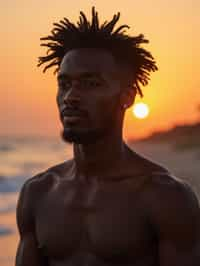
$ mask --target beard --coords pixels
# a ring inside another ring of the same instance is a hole
[[[105,129],[86,129],[78,128],[74,129],[70,128],[64,128],[62,132],[61,131],[61,136],[63,141],[68,143],[85,144],[90,144],[94,143],[104,136],[106,135],[107,130]]]

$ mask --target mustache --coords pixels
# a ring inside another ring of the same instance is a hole
[[[87,114],[86,110],[85,110],[78,108],[67,107],[65,108],[61,111],[61,115],[62,117],[67,116],[86,116]]]

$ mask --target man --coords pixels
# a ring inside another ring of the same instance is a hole
[[[114,27],[119,18],[119,14],[115,15],[111,21],[99,26],[98,16],[93,7],[92,12],[92,22],[90,23],[82,12],[77,26],[66,19],[56,23],[51,35],[41,39],[49,42],[41,45],[49,47],[48,55],[39,58],[39,65],[49,62],[43,71],[52,66],[57,66],[58,76],[58,85],[57,102],[63,129],[62,135],[64,140],[73,143],[74,157],[70,160],[55,166],[37,175],[26,182],[21,191],[17,208],[17,220],[20,236],[20,241],[16,258],[16,266],[78,266],[128,265],[137,266],[200,266],[200,211],[197,199],[193,192],[187,184],[174,177],[163,167],[146,159],[129,149],[122,139],[122,131],[124,114],[127,108],[133,104],[136,94],[142,95],[140,84],[144,85],[148,83],[149,72],[157,70],[153,57],[140,45],[147,42],[142,35],[130,37],[121,30],[128,26],[124,25],[114,31]]]

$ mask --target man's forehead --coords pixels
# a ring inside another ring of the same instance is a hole
[[[116,72],[118,68],[116,63],[112,54],[107,51],[101,49],[89,48],[83,48],[79,49],[73,50],[67,52],[62,61],[60,67],[60,71],[59,71],[61,74],[79,72],[79,73],[84,72],[91,73]]]

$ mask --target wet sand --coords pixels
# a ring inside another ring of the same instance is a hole
[[[1,219],[0,223],[2,224],[6,224],[7,226],[13,230],[13,233],[6,235],[2,235],[0,238],[0,266],[9,266],[14,265],[14,260],[18,242],[19,240],[17,232],[15,214],[15,212],[11,212],[13,213],[2,214],[0,219]]]

